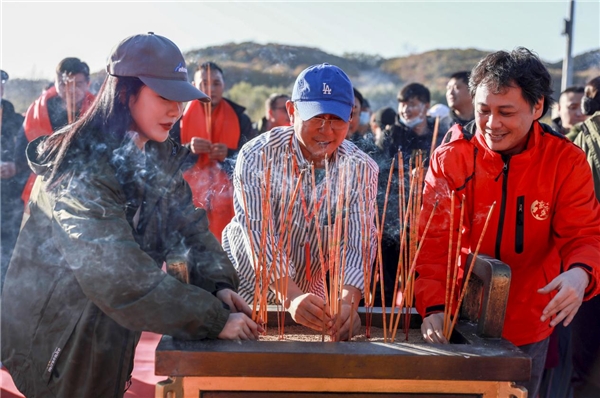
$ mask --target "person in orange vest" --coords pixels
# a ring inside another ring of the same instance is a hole
[[[205,209],[208,215],[210,229],[220,242],[222,231],[234,215],[233,200],[233,191],[231,177],[237,153],[242,146],[256,135],[249,117],[244,113],[245,108],[224,97],[225,84],[222,70],[215,62],[207,62],[202,64],[195,74],[193,84],[200,90],[207,93],[211,98],[211,103],[203,104],[196,101],[188,103],[179,126],[180,130],[179,142],[191,150],[190,161],[194,164],[183,174],[192,189],[194,204]],[[172,137],[177,141],[177,131]]]
[[[90,73],[88,65],[76,57],[66,57],[56,66],[55,84],[43,92],[41,96],[30,105],[26,113],[22,129],[17,136],[16,153],[16,163],[17,173],[24,173],[28,178],[21,196],[26,208],[35,176],[31,173],[26,161],[25,150],[28,143],[41,136],[50,135],[73,122],[89,108],[94,99],[94,95],[89,91],[90,79]]]

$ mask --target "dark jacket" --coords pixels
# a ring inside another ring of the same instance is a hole
[[[23,116],[15,112],[13,104],[5,100],[1,100],[2,108],[1,132],[0,137],[1,141],[0,146],[0,160],[3,162],[15,162],[15,150],[18,133],[22,126],[24,118]],[[17,173],[13,178],[1,180],[2,203],[4,204],[5,198],[9,200],[20,200],[21,191],[19,190],[21,180],[19,179]]]
[[[552,119],[551,127],[556,131],[564,135],[565,135],[570,131],[563,127],[561,118],[559,117]]]
[[[0,291],[4,280],[9,261],[11,257],[18,233],[24,207],[21,197],[24,182],[29,173],[23,173],[21,176],[18,172],[10,178],[0,179],[0,192],[1,196],[0,209]],[[24,118],[15,112],[12,103],[2,99],[2,109],[0,155],[1,162],[15,162],[15,152],[16,138]]]
[[[171,335],[183,339],[216,338],[228,320],[229,310],[213,294],[224,287],[238,288],[238,280],[234,269],[215,238],[209,231],[204,210],[193,208],[190,189],[182,177],[181,164],[189,152],[168,139],[165,143],[148,142],[143,153],[131,142],[112,150],[102,143],[79,145],[62,164],[85,162],[86,166],[66,175],[55,189],[47,191],[48,166],[37,154],[37,147],[48,137],[39,137],[28,146],[27,156],[32,169],[39,175],[31,195],[31,215],[20,233],[5,283],[2,300],[2,360],[20,391],[28,397],[121,397],[132,369],[135,346],[142,330]],[[187,261],[191,283],[187,286],[160,270],[163,262]],[[139,222],[133,220],[140,205]]]
[[[398,121],[392,128],[390,133],[386,133],[383,143],[379,145],[383,152],[387,155],[388,159],[397,158],[398,151],[402,152],[404,158],[405,166],[408,166],[408,160],[414,157],[419,150],[423,153],[423,160],[426,165],[430,156],[429,152],[431,151],[435,119],[427,116],[427,132],[423,135],[417,135],[412,129]],[[447,130],[447,125],[441,125],[438,129],[436,141],[436,147],[440,145]]]

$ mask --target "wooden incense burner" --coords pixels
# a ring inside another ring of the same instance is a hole
[[[185,341],[176,340],[164,335],[156,350],[156,374],[169,376],[168,380],[157,384],[156,397],[250,398],[365,397],[383,398],[394,397],[527,397],[527,391],[511,383],[529,380],[531,359],[516,347],[501,337],[510,280],[510,268],[497,260],[479,256],[474,264],[473,277],[463,305],[462,316],[452,335],[451,344],[404,343],[404,334],[399,331],[394,343],[368,340],[344,342],[263,341],[225,341],[221,340]],[[374,309],[372,319],[373,327],[382,327],[383,315],[380,309]],[[410,329],[419,328],[421,321],[417,314],[410,316]],[[277,328],[276,312],[269,312],[268,326]],[[360,312],[364,329],[365,313],[363,308]],[[294,324],[288,314],[285,322]]]

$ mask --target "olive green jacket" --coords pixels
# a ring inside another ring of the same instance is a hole
[[[600,111],[597,111],[589,118],[584,122],[576,124],[571,130],[568,137],[570,139],[586,153],[587,159],[591,167],[594,181],[594,185],[596,197],[600,202]]]
[[[46,183],[50,168],[38,158],[37,149],[45,136],[28,145],[28,159],[31,167],[39,175],[30,202],[31,215],[22,228],[9,268],[2,296],[1,359],[21,392],[28,397],[121,397],[131,374],[135,347],[142,331],[171,335],[183,339],[216,338],[226,323],[230,310],[213,294],[224,288],[238,289],[238,279],[235,271],[216,239],[209,231],[205,210],[194,208],[189,187],[183,179],[180,167],[188,151],[169,139],[165,143],[148,142],[143,153],[131,142],[112,151],[101,144],[91,147],[80,146],[65,162],[87,162],[56,188],[48,191]],[[161,270],[163,263],[182,260],[188,263],[190,284],[186,285]]]

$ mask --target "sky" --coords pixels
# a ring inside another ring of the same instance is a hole
[[[78,57],[88,63],[93,72],[104,69],[106,59],[112,47],[129,35],[151,31],[169,38],[184,51],[233,42],[253,41],[261,44],[272,43],[314,47],[336,55],[347,53],[362,53],[382,56],[386,58],[397,57],[438,49],[467,48],[494,51],[524,46],[538,53],[544,61],[556,62],[565,56],[566,40],[562,33],[564,25],[563,20],[568,17],[569,2],[565,0],[513,1],[472,1],[312,2],[223,1],[203,2],[126,2],[92,1],[63,2],[41,1],[33,2],[0,0],[1,24],[0,66],[13,77],[53,80],[53,71],[61,59],[71,56]],[[575,5],[573,44],[573,55],[600,48],[600,0],[576,0]]]

